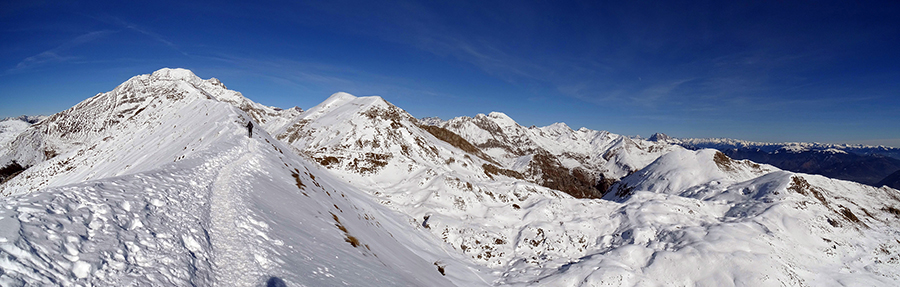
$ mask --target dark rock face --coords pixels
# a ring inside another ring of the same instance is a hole
[[[24,171],[27,167],[20,166],[16,161],[12,161],[11,163],[3,167],[0,167],[0,183],[2,183]]]
[[[571,170],[564,167],[560,164],[558,159],[547,153],[539,153],[535,154],[527,170],[527,174],[531,177],[537,179],[536,183],[546,187],[564,192],[576,198],[601,198],[605,190],[600,190],[601,186],[594,177],[582,169],[576,168]]]

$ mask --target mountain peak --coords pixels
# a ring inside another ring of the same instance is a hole
[[[340,101],[340,102],[352,100],[357,98],[357,97],[351,94],[344,92],[337,92],[328,97],[323,103],[336,102]]]
[[[202,80],[191,71],[187,69],[179,68],[162,68],[152,73],[150,77],[151,80],[182,80],[189,81]]]
[[[499,125],[504,126],[514,126],[518,125],[518,123],[510,117],[504,113],[500,112],[492,112],[487,115],[487,116],[493,120],[493,121]]]
[[[673,139],[673,138],[663,133],[655,133],[647,139],[649,140],[647,141],[660,142],[665,142]]]
[[[557,122],[545,127],[546,128],[554,130],[566,131],[570,131],[573,129],[563,122]]]
[[[339,109],[343,112],[353,111],[354,113],[359,112],[363,112],[373,107],[383,107],[392,106],[392,105],[379,96],[375,96],[357,97],[348,93],[342,92],[338,92],[333,94],[327,99],[321,103],[309,109],[306,113],[306,117],[310,118],[316,118],[326,113],[330,113],[338,109]]]

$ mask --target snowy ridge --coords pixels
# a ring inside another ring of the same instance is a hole
[[[203,80],[184,69],[162,69],[152,74],[133,77],[110,92],[96,95],[65,111],[55,114],[20,133],[10,147],[0,152],[0,166],[14,161],[23,166],[41,165],[54,168],[40,168],[26,171],[7,184],[6,193],[30,192],[41,188],[69,182],[79,182],[87,179],[110,176],[100,171],[115,171],[116,175],[154,168],[165,162],[179,159],[209,143],[218,135],[211,133],[218,130],[225,120],[209,117],[210,111],[232,106],[236,106],[248,112],[258,124],[262,122],[264,126],[277,126],[295,113],[290,110],[276,111],[272,108],[253,103],[236,92],[227,90],[215,79]],[[84,158],[89,162],[79,165],[71,164],[74,157]],[[175,146],[182,146],[183,150],[175,150]],[[262,115],[272,115],[272,117],[258,117]],[[191,146],[192,150],[187,150],[185,146]],[[32,176],[41,180],[31,180]]]
[[[265,282],[291,285],[336,285],[433,286],[466,285],[486,284],[456,255],[446,253],[432,237],[408,225],[405,217],[379,205],[354,187],[334,179],[314,165],[287,151],[291,149],[258,128],[250,139],[245,124],[253,117],[234,105],[206,97],[192,97],[183,73],[176,73],[174,94],[179,95],[170,106],[161,100],[140,113],[147,118],[128,118],[110,128],[116,136],[82,144],[88,148],[64,153],[35,165],[2,186],[4,210],[0,211],[0,268],[0,285],[40,284],[67,285],[146,286],[201,285],[257,286]],[[147,83],[152,88],[169,81],[165,78]],[[436,266],[457,272],[443,277]],[[35,183],[24,179],[47,179],[47,183]],[[76,121],[59,115],[50,119]],[[58,164],[72,168],[58,171]]]
[[[256,104],[213,79],[202,80],[186,70],[166,69],[136,77],[108,92],[26,128],[0,152],[0,160],[28,163],[29,167],[0,186],[0,285],[203,286],[609,286],[662,285],[755,286],[900,286],[900,191],[780,170],[772,166],[734,160],[715,150],[692,151],[664,142],[647,141],[584,128],[573,130],[563,123],[526,129],[501,112],[424,123],[381,98],[337,93],[308,111],[277,109]],[[606,185],[599,194],[577,194],[578,188],[599,188]]]
[[[93,181],[43,191],[33,197],[6,197],[3,225],[17,218],[19,227],[5,230],[20,233],[4,233],[0,252],[20,259],[4,266],[7,282],[62,282],[66,285],[91,282],[100,285],[210,285],[255,286],[274,277],[289,282],[313,285],[339,285],[343,282],[353,285],[449,285],[430,263],[440,260],[456,268],[461,268],[448,256],[431,245],[412,242],[415,232],[392,217],[398,216],[380,208],[364,197],[344,192],[353,188],[316,175],[316,166],[308,167],[294,156],[282,154],[272,138],[246,139],[246,133],[236,124],[217,145],[200,155],[171,164],[161,170]],[[38,254],[24,255],[22,250],[30,246],[43,246]],[[346,242],[349,235],[357,239],[358,247]],[[39,212],[44,205],[56,210],[50,213]],[[430,259],[424,260],[412,251],[425,254]],[[390,233],[405,234],[398,241]],[[25,270],[42,270],[32,275]]]

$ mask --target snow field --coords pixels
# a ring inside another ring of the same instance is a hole
[[[26,129],[0,155],[0,160],[34,160],[35,165],[0,188],[0,237],[0,286],[43,285],[78,286],[257,286],[270,283],[291,286],[672,286],[900,286],[900,192],[889,188],[874,188],[827,178],[781,171],[770,166],[728,159],[711,150],[696,151],[585,129],[573,130],[564,124],[523,128],[501,112],[437,123],[475,144],[485,144],[488,157],[472,154],[418,127],[417,120],[378,97],[357,98],[341,92],[308,111],[278,110],[251,102],[214,79],[202,80],[185,70],[166,69],[133,78],[110,93],[101,94],[72,108],[80,112],[57,117],[54,122]],[[520,178],[485,172],[487,163],[522,172],[535,156],[512,148],[547,151],[563,165],[624,177],[604,199],[578,199]],[[44,148],[53,148],[58,155],[44,161]],[[248,138],[246,122],[257,127]],[[489,144],[493,139],[509,146]],[[56,129],[77,126],[84,129]]]

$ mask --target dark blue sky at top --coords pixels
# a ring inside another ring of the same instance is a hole
[[[680,137],[726,137],[763,141],[809,141],[900,145],[900,2],[833,1],[609,1],[452,1],[444,4],[439,1],[324,1],[306,2],[236,1],[130,1],[106,3],[95,1],[42,2],[38,1],[7,1],[0,4],[0,117],[28,114],[54,114],[100,92],[106,92],[132,76],[167,67],[189,68],[202,78],[214,77],[253,100],[270,106],[310,108],[338,90],[361,96],[378,95],[419,117],[436,116],[447,118],[501,110],[525,126],[565,122],[573,128],[585,127],[622,134],[647,136],[657,131]]]

